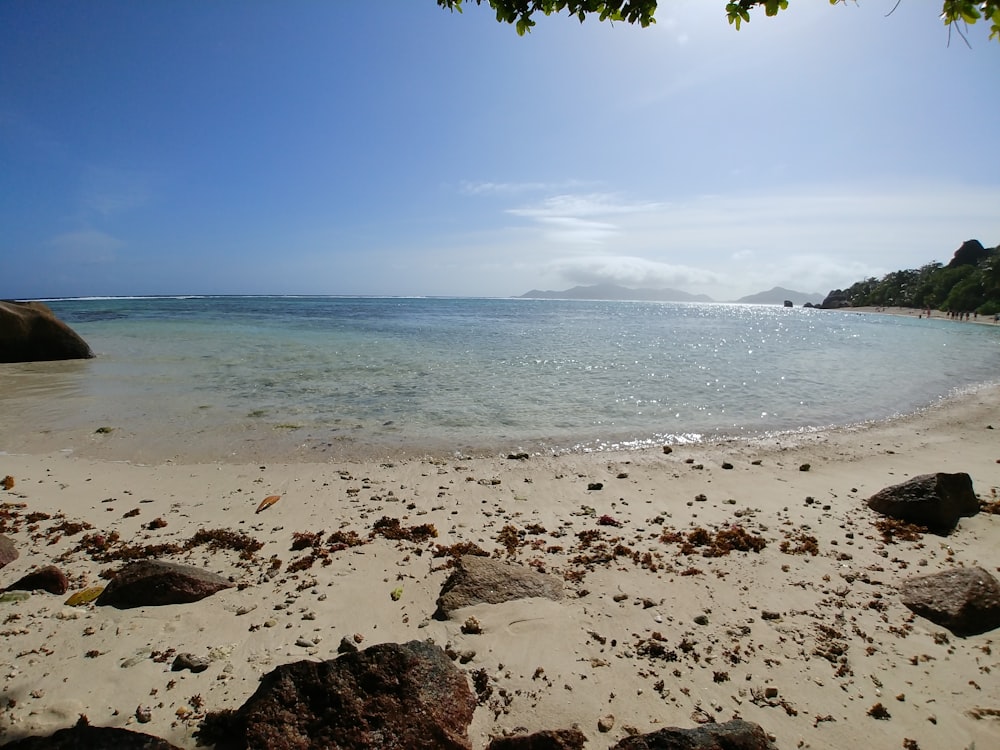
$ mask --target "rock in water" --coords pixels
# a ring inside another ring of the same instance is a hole
[[[725,723],[705,725],[697,728],[685,729],[670,727],[648,734],[625,738],[613,747],[612,750],[777,750],[764,731],[759,725],[741,720],[734,720]]]
[[[4,745],[4,750],[112,750],[180,750],[177,747],[160,738],[119,728],[105,727],[96,727],[82,724],[69,728],[60,729],[50,736],[44,737],[37,736],[24,738]]]
[[[19,557],[19,553],[14,544],[13,540],[0,533],[0,568],[4,567]]]
[[[418,750],[471,750],[467,731],[477,704],[464,673],[454,666],[441,648],[427,642],[413,641],[404,644],[384,643],[328,661],[302,661],[284,665],[263,676],[256,692],[236,711],[220,746],[277,750],[373,750],[399,748]]]
[[[0,362],[7,363],[91,358],[95,355],[85,341],[68,326],[56,317],[48,306],[37,302],[22,302],[0,301]]]
[[[989,572],[979,567],[963,568],[907,579],[902,586],[902,603],[912,611],[960,636],[976,635],[1000,627],[1000,582]]]
[[[939,473],[916,476],[904,482],[882,489],[866,501],[869,507],[879,513],[907,522],[924,526],[937,533],[946,534],[953,530],[961,517],[974,515],[979,512],[979,503],[974,492],[971,477],[966,473]]]
[[[156,606],[194,602],[234,585],[219,575],[187,565],[156,560],[144,560],[129,564],[119,571],[96,600],[97,606],[113,606],[120,609],[142,606]]]
[[[562,580],[557,577],[539,572],[524,566],[475,555],[465,555],[460,558],[455,569],[443,585],[437,604],[436,618],[446,619],[454,609],[481,603],[494,604],[523,598],[542,597],[557,600],[562,596]]]
[[[23,591],[43,590],[49,593],[60,595],[65,594],[68,589],[68,580],[64,573],[55,566],[49,565],[36,570],[26,575],[7,587],[8,591],[18,590]]]

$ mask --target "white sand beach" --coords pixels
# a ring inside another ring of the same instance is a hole
[[[427,638],[454,651],[462,669],[487,675],[493,690],[476,711],[470,738],[477,749],[502,734],[579,726],[593,748],[607,747],[628,734],[739,716],[762,725],[781,748],[986,748],[1000,746],[1000,646],[996,632],[961,639],[910,612],[899,602],[898,587],[909,576],[965,565],[1000,571],[1000,516],[983,513],[964,519],[950,536],[886,542],[864,500],[881,488],[925,472],[968,472],[981,499],[995,499],[1000,485],[1000,388],[985,388],[910,417],[875,426],[659,450],[527,458],[431,459],[365,463],[149,465],[75,457],[72,453],[0,455],[0,475],[13,477],[13,487],[0,495],[0,528],[21,554],[0,572],[2,587],[42,566],[55,564],[71,579],[67,595],[33,592],[27,599],[2,602],[0,743],[70,725],[82,714],[94,725],[131,727],[189,748],[204,712],[237,707],[252,693],[261,675],[282,662],[334,658],[343,637],[361,645]],[[95,559],[80,543],[101,534],[109,550],[186,542],[200,529],[245,533],[263,545],[246,560],[233,550],[200,546],[159,555],[231,577],[237,585],[196,603],[131,609],[65,604],[71,593],[107,583],[101,576],[124,563]],[[565,597],[472,606],[446,621],[432,619],[449,558],[435,553],[462,543],[558,575],[565,580]],[[767,543],[762,550],[706,557],[702,546],[685,551],[683,542],[696,529],[741,529]],[[398,519],[403,529],[431,523],[438,537],[415,541],[370,537],[381,518]],[[366,544],[310,549],[300,535],[337,532]],[[185,651],[212,660],[205,672],[171,672],[172,655]],[[478,619],[482,633],[461,632],[467,617]],[[258,503],[270,494],[281,499],[257,515]]]

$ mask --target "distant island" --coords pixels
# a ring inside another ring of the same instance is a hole
[[[560,291],[532,289],[518,298],[535,299],[589,300],[684,302],[715,302],[712,298],[703,294],[691,294],[680,290],[672,289],[629,288],[614,284],[607,283],[587,286],[578,286]],[[738,303],[783,305],[787,300],[796,305],[819,304],[823,299],[823,295],[797,292],[779,287],[735,300]]]

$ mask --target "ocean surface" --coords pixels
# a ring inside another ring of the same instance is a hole
[[[379,456],[597,451],[849,425],[914,412],[958,391],[996,380],[1000,371],[1000,327],[931,319],[755,305],[452,298],[224,297],[59,299],[47,303],[91,344],[98,358],[86,361],[0,365],[0,450],[60,449],[146,460],[225,460],[369,458]]]

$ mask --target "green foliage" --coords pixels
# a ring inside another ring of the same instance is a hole
[[[654,16],[659,0],[473,0],[478,5],[488,3],[495,13],[497,21],[514,25],[518,34],[523,35],[535,26],[534,14],[550,15],[564,11],[582,21],[595,16],[601,21],[623,21],[647,27],[655,22]],[[950,31],[954,28],[964,40],[963,28],[981,21],[990,23],[990,39],[1000,40],[1000,0],[943,0],[940,18]],[[739,30],[743,23],[749,23],[751,11],[762,5],[766,16],[771,17],[788,8],[789,0],[732,0],[726,3],[724,10],[729,23]],[[437,0],[438,6],[461,13],[464,0]],[[831,5],[846,4],[847,0],[829,0]]]
[[[937,262],[927,264],[918,269],[894,271],[880,279],[870,278],[856,283],[843,292],[851,306],[893,306],[917,308],[930,308],[956,312],[974,312],[991,315],[1000,310],[1000,247],[988,251],[988,256],[977,264],[947,267]]]

